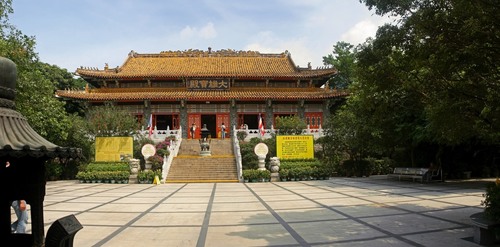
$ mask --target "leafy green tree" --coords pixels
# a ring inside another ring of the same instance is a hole
[[[0,1],[0,56],[8,58],[16,63],[18,72],[16,102],[17,110],[25,116],[30,124],[37,132],[48,140],[57,144],[62,143],[68,136],[67,126],[69,126],[69,120],[64,110],[64,103],[57,100],[54,96],[55,83],[41,73],[41,64],[35,51],[35,39],[22,33],[8,22],[8,16],[14,12],[11,6],[12,1]]]
[[[274,128],[278,129],[279,135],[298,135],[302,134],[302,131],[307,128],[307,125],[305,121],[297,116],[280,116],[282,117],[278,117],[275,119],[276,127]]]
[[[498,98],[500,92],[498,56],[499,52],[498,45],[500,37],[498,26],[498,4],[492,0],[473,2],[462,0],[425,0],[421,1],[361,0],[370,8],[376,9],[376,13],[398,16],[397,22],[380,27],[375,38],[364,43],[355,49],[354,70],[355,78],[349,86],[350,95],[345,106],[339,109],[330,121],[329,130],[325,143],[336,149],[337,153],[348,154],[350,158],[362,158],[369,155],[390,156],[402,150],[408,153],[413,165],[424,165],[418,159],[430,146],[435,148],[433,160],[439,163],[444,157],[451,166],[481,155],[485,158],[481,161],[495,165],[495,156],[498,156],[498,148],[490,148],[500,145],[500,102]],[[463,156],[463,152],[469,152],[469,157]],[[455,165],[457,169],[464,165]]]
[[[95,137],[100,136],[106,136],[110,137],[115,136],[131,136],[135,135],[138,125],[136,120],[134,116],[127,112],[118,108],[111,104],[107,103],[102,106],[94,106],[88,110],[86,118],[87,120],[87,130],[88,134]]]
[[[413,1],[362,0],[370,8],[374,8],[377,13],[399,16],[400,22],[380,28],[373,43],[364,49],[359,60],[362,70],[372,72],[373,74],[366,73],[362,81],[381,84],[389,80],[401,89],[418,95],[423,108],[425,128],[431,140],[446,145],[457,145],[474,139],[489,143],[500,143],[500,104],[498,100],[500,93],[500,67],[498,63],[500,32],[498,27],[499,7],[497,0],[468,1],[464,0],[435,0]],[[374,54],[386,53],[391,59],[374,62]]]
[[[51,65],[46,63],[39,63],[39,69],[43,77],[48,79],[52,81],[56,89],[62,90],[69,89],[76,89],[81,90],[85,88],[86,83],[83,79],[79,77],[75,77],[74,74],[69,72],[65,69],[63,69],[55,65]],[[84,108],[79,102],[71,101],[65,101],[64,107],[66,112],[70,114],[75,113],[82,117],[85,115]]]
[[[2,0],[0,3],[0,55],[10,59],[16,64],[17,68],[16,105],[16,109],[25,116],[29,124],[38,133],[46,139],[60,146],[73,147],[81,148],[84,157],[78,160],[60,159],[51,161],[47,168],[47,171],[53,171],[60,178],[73,178],[79,163],[87,161],[90,145],[87,135],[82,132],[82,119],[76,116],[68,115],[65,111],[65,103],[60,101],[54,97],[54,92],[59,82],[57,78],[61,76],[66,79],[70,84],[75,82],[70,74],[63,70],[57,71],[57,66],[50,66],[54,69],[48,72],[46,68],[50,65],[40,62],[37,54],[35,51],[35,38],[24,34],[14,26],[9,23],[9,15],[13,13],[12,5],[12,1],[8,0]]]
[[[352,44],[346,42],[340,41],[333,46],[333,53],[323,57],[323,61],[324,65],[331,65],[337,69],[337,73],[333,78],[328,81],[330,88],[345,89],[355,80],[355,74],[356,50]]]

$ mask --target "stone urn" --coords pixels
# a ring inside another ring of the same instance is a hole
[[[210,145],[211,140],[206,138],[203,138],[199,140],[200,146],[200,156],[211,156]]]

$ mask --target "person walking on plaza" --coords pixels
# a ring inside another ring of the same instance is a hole
[[[222,123],[221,128],[221,137],[223,141],[225,138],[225,133],[226,127],[225,127],[224,123]]]

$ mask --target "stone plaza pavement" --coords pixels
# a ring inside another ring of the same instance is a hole
[[[329,180],[265,183],[187,183],[154,185],[136,184],[92,184],[75,181],[47,182],[47,193],[44,204],[45,232],[53,221],[73,213],[84,228],[75,235],[74,246],[289,246],[479,246],[472,241],[473,231],[469,218],[471,214],[482,211],[480,204],[486,180],[474,180],[447,182],[424,183],[387,179],[384,175],[367,178],[333,178]]]

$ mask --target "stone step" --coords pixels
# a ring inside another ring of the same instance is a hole
[[[188,140],[184,139],[181,144],[178,155],[173,161],[168,174],[166,182],[171,183],[178,182],[182,183],[193,182],[238,182],[235,158],[233,153],[232,144],[229,139],[222,140],[218,139],[211,139],[210,146],[211,156],[200,156],[200,145],[199,140]]]

